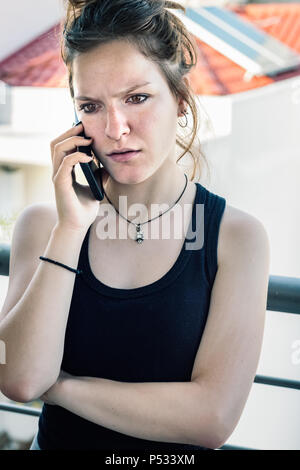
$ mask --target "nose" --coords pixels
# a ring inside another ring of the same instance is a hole
[[[112,107],[107,110],[107,114],[105,132],[106,136],[114,140],[119,140],[124,135],[128,134],[130,130],[128,124],[127,119],[125,114],[116,109],[116,107]]]

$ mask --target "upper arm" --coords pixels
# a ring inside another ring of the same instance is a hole
[[[241,415],[254,380],[259,359],[262,343],[267,302],[270,258],[270,252],[268,236],[261,222],[249,214],[234,209],[233,214],[221,223],[219,237],[218,258],[218,268],[212,290],[208,318],[196,357],[191,380],[209,388],[212,406],[218,411],[225,441],[233,431]]]
[[[39,256],[43,254],[50,238],[50,234],[56,222],[56,215],[53,205],[45,203],[37,203],[27,207],[19,214],[14,227],[10,252],[9,275],[9,284],[5,300],[0,315],[0,323],[7,314],[18,302],[23,295],[31,280],[37,268],[40,261]]]

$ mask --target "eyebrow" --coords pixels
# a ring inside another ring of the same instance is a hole
[[[122,95],[132,91],[146,85],[150,84],[150,82],[143,82],[143,83],[132,85],[129,89],[121,91],[121,92],[113,96],[114,97],[118,97]],[[101,102],[99,101],[101,100],[90,97],[81,95],[74,98],[77,100],[89,100],[97,102]]]

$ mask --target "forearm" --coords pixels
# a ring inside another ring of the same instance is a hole
[[[161,382],[131,383],[114,381],[100,378],[78,377],[62,381],[61,387],[55,401],[58,405],[85,419],[118,432],[139,438],[149,440],[205,446],[209,447],[214,440],[214,418],[210,412],[209,399],[208,394],[201,406],[200,389],[199,384],[192,382]]]
[[[75,279],[75,274],[63,268],[48,262],[40,261],[34,275],[23,296],[1,322],[0,335],[6,346],[6,364],[2,366],[1,381],[4,393],[8,393],[9,397],[18,401],[30,401],[32,393],[39,395],[54,383],[60,370],[64,344],[65,332]],[[40,254],[73,267],[77,266],[80,249],[84,235],[77,233],[71,233],[58,228],[53,230],[46,251]]]

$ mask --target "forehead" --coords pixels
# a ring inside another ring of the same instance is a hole
[[[117,89],[121,89],[132,86],[136,83],[148,81],[157,85],[166,86],[166,82],[158,65],[143,55],[136,46],[125,41],[118,40],[102,45],[88,52],[78,55],[73,62],[73,84],[75,93],[87,93],[91,88],[104,87],[113,93]]]

